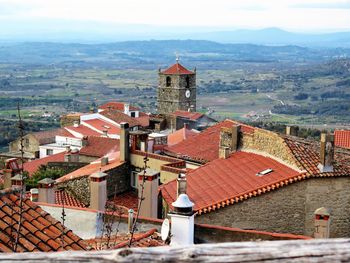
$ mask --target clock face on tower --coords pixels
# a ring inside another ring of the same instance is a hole
[[[185,94],[186,98],[189,98],[191,94],[190,90],[186,90]]]

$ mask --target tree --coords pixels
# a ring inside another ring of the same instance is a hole
[[[57,179],[65,174],[65,171],[59,168],[50,168],[45,165],[43,165],[39,167],[39,168],[29,179],[28,177],[26,184],[29,189],[37,187],[39,181],[45,178]]]

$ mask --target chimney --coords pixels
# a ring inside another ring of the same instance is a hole
[[[71,162],[71,154],[70,153],[66,153],[64,156],[64,162]]]
[[[108,137],[108,130],[105,129],[101,132],[103,132],[102,136],[104,137]]]
[[[190,201],[186,193],[181,193],[178,197],[176,201],[172,203],[174,210],[169,213],[171,220],[171,241],[170,246],[180,246],[193,245],[194,241],[194,215],[193,208],[194,204]]]
[[[90,208],[93,209],[100,211],[104,211],[105,209],[107,198],[107,182],[106,180],[107,174],[100,171],[90,175]]]
[[[315,226],[314,238],[322,238],[322,239],[331,237],[330,236],[330,212],[327,208],[323,207],[319,208],[314,212],[315,220],[314,222]]]
[[[239,141],[240,125],[233,125],[231,128],[221,127],[220,133],[219,152],[219,158],[226,159],[229,157],[232,152],[236,152],[239,146]]]
[[[39,190],[37,188],[33,188],[31,189],[30,190],[31,195],[30,198],[32,202],[37,202],[38,200],[39,194]]]
[[[181,172],[178,176],[177,181],[177,196],[178,198],[180,194],[183,194],[187,192],[187,183],[186,174],[182,173]]]
[[[139,198],[143,198],[143,202],[139,212],[140,217],[141,216],[155,218],[157,218],[158,212],[158,184],[159,172],[151,169],[147,168],[145,172],[143,171],[142,171],[138,174],[139,186],[138,188]],[[143,181],[144,179],[144,185],[143,196],[141,196],[142,189],[141,188]]]
[[[82,139],[82,147],[84,147],[88,145],[88,136],[84,136]]]
[[[94,107],[90,107],[89,111],[90,113],[94,113],[95,111]]]
[[[299,127],[298,126],[294,126],[295,125],[291,126],[286,126],[286,135],[294,136],[298,136]]]
[[[123,122],[119,124],[121,129],[120,132],[120,161],[129,161],[129,124],[125,122]]]
[[[79,150],[76,148],[72,150],[70,154],[70,161],[73,162],[79,162]]]
[[[17,174],[11,178],[11,186],[14,188],[20,188],[23,184],[23,176],[21,174]]]
[[[133,226],[134,222],[134,211],[133,209],[129,209],[128,212],[128,232],[131,233],[132,231]]]
[[[13,170],[11,169],[3,169],[3,176],[4,184],[3,182],[4,189],[9,188],[13,185],[12,184],[11,179],[13,174]]]
[[[320,162],[318,166],[318,169],[322,172],[333,172],[334,151],[334,134],[321,133],[320,152]]]
[[[101,166],[104,166],[108,164],[109,162],[109,161],[108,157],[102,157],[101,160]]]
[[[38,182],[38,187],[39,191],[38,195],[38,202],[50,203],[54,204],[55,202],[55,192],[54,185],[55,181],[53,179],[49,178],[44,178]]]
[[[76,121],[76,119],[73,123],[73,127],[77,128],[78,126],[79,128],[79,121]]]
[[[130,107],[128,103],[124,103],[124,114],[129,115],[130,113]]]

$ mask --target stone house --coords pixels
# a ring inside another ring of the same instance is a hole
[[[226,120],[208,129],[202,133],[184,143],[169,148],[167,153],[206,164],[195,170],[189,171],[186,176],[188,195],[195,204],[197,222],[249,229],[309,235],[314,235],[314,213],[318,208],[325,207],[330,211],[330,237],[350,237],[350,224],[347,218],[350,211],[349,193],[350,175],[349,163],[350,153],[334,150],[334,136],[322,134],[320,143],[306,141],[290,135],[280,135],[275,133]],[[160,190],[164,205],[163,209],[168,210],[176,199],[178,189],[176,180],[160,186]],[[212,139],[202,135],[211,132]],[[213,141],[212,146],[203,144],[208,141]]]

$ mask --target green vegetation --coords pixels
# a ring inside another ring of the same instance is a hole
[[[43,179],[46,178],[56,179],[61,177],[61,176],[65,175],[65,171],[61,169],[57,168],[49,168],[46,166],[40,166],[40,167],[31,177],[26,180],[26,186],[28,189],[35,188],[38,186],[38,182]]]

